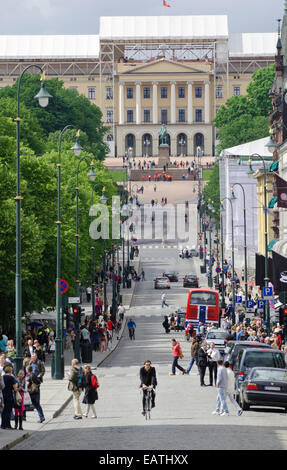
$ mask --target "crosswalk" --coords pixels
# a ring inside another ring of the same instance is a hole
[[[152,245],[139,245],[139,249],[144,249],[142,250],[151,249],[158,249],[162,248],[173,249],[178,249],[178,245],[177,244],[171,245],[166,244],[162,243],[163,244],[156,245],[150,244]]]

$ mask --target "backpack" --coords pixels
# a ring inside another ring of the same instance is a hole
[[[96,376],[92,374],[91,377],[91,384],[92,388],[97,389],[99,386],[97,379],[97,377]]]
[[[77,382],[77,388],[83,388],[83,371],[81,367],[78,373]]]

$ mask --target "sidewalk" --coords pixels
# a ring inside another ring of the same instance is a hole
[[[38,423],[39,418],[36,410],[27,412],[27,420],[23,422],[24,431],[16,430],[2,430],[0,427],[0,450],[7,450],[11,448],[21,441],[29,437],[34,432],[42,429],[54,418],[58,416],[65,407],[69,404],[72,399],[72,393],[67,389],[68,385],[68,381],[67,376],[70,370],[73,353],[72,349],[65,350],[65,376],[63,380],[54,380],[51,376],[51,367],[49,358],[45,364],[46,371],[40,391],[41,398],[40,402],[45,416],[45,423]],[[94,369],[100,366],[103,361],[116,349],[122,337],[126,324],[127,316],[126,314],[122,328],[116,340],[117,334],[113,337],[111,350],[104,352],[93,352],[93,360],[90,366]],[[133,280],[131,289],[121,289],[121,293],[123,297],[123,304],[127,310],[130,308],[136,283]],[[140,258],[136,258],[131,263],[138,273],[140,263]],[[110,306],[111,304],[111,289],[108,289],[107,295]],[[89,313],[90,305],[84,303],[85,313]],[[14,421],[11,421],[11,426],[14,427]]]

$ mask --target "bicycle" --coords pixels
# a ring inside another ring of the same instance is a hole
[[[143,407],[143,413],[146,419],[146,420],[151,418],[151,414],[152,402],[152,392],[153,388],[151,387],[145,387],[147,388],[143,389],[144,396]]]
[[[131,327],[133,328],[129,328],[129,336],[130,340],[135,339],[135,328]]]

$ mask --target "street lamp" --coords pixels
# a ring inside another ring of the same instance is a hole
[[[268,259],[268,232],[267,209],[267,170],[264,158],[260,155],[255,153],[250,156],[249,161],[249,166],[248,175],[252,176],[255,172],[253,171],[252,164],[252,157],[256,157],[260,159],[263,163],[264,175],[264,213],[265,235],[264,233],[265,239],[265,274],[264,281],[265,287],[268,287],[269,282]],[[269,335],[270,329],[270,320],[269,301],[266,301],[264,306],[265,312],[264,316],[267,323],[267,331]]]
[[[247,256],[247,244],[246,223],[246,201],[245,190],[242,184],[240,183],[234,183],[231,189],[232,192],[231,199],[233,201],[237,199],[234,193],[234,187],[238,185],[241,189],[243,194],[243,206],[244,226],[244,273],[245,293],[245,306],[247,309],[248,291],[248,277]]]
[[[17,171],[16,194],[15,201],[16,199],[16,263],[15,296],[16,339],[16,345],[15,368],[16,374],[23,367],[22,344],[22,284],[21,261],[21,200],[23,199],[21,195],[20,176],[20,124],[21,120],[20,115],[20,95],[22,78],[26,71],[32,67],[35,67],[41,71],[41,88],[38,94],[34,98],[38,99],[39,105],[42,107],[47,107],[49,100],[52,96],[48,92],[45,87],[45,74],[43,70],[39,65],[31,64],[26,67],[19,76],[17,92],[17,116],[15,120],[16,122],[16,165]]]
[[[231,210],[231,217],[232,225],[231,223],[232,233],[232,322],[235,323],[235,301],[234,274],[234,228],[233,211],[233,207],[231,198],[227,197],[224,197],[221,201],[220,212],[224,212],[223,200],[228,200],[230,204]]]
[[[55,350],[55,368],[54,379],[63,379],[64,375],[64,366],[63,341],[61,327],[61,254],[61,181],[61,148],[63,136],[67,129],[74,128],[74,125],[67,125],[60,133],[59,141],[58,162],[58,207],[57,212],[58,216],[56,224],[57,224],[57,266],[56,289],[56,327]],[[70,149],[74,151],[75,156],[78,156],[81,148],[80,144],[78,142],[79,130],[76,135],[76,144]]]

